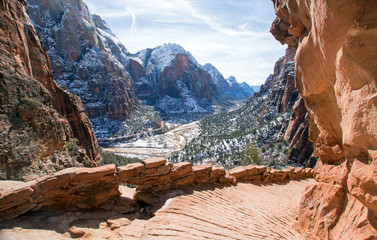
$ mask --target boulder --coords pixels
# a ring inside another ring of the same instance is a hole
[[[245,167],[241,166],[239,167],[237,167],[230,170],[229,173],[230,175],[237,179],[242,179],[248,174],[248,170]]]
[[[146,159],[142,161],[143,165],[144,163],[145,169],[154,168],[158,167],[165,164],[166,163],[166,159],[164,158],[154,158],[150,159]]]
[[[144,170],[144,164],[140,163],[133,163],[125,166],[123,166],[117,167],[118,177],[119,177],[121,182],[123,182],[127,180],[127,179],[139,177],[140,172],[143,170]]]
[[[218,182],[220,178],[226,175],[226,169],[225,171],[224,167],[216,166],[218,165],[214,165],[213,164],[212,169],[210,173],[210,181],[213,182]]]
[[[202,165],[198,165],[193,167],[193,172],[195,177],[194,182],[196,184],[204,183],[209,181],[211,172],[212,170],[212,165],[208,164],[204,164]]]

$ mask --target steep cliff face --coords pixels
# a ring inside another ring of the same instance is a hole
[[[311,158],[313,151],[313,146],[308,137],[308,133],[310,118],[307,112],[302,98],[300,97],[296,88],[294,79],[295,73],[294,69],[295,65],[294,59],[295,57],[295,51],[291,49],[288,49],[285,56],[276,62],[273,75],[262,85],[261,90],[257,95],[268,94],[265,105],[261,115],[264,116],[264,113],[269,111],[269,107],[274,107],[279,114],[286,111],[292,111],[288,122],[282,125],[281,132],[284,136],[284,140],[289,143],[289,151],[288,155],[289,163],[296,163],[307,166],[314,167],[316,160],[315,158]]]
[[[274,106],[276,113],[290,112],[289,121],[285,121],[281,126],[280,133],[284,136],[284,140],[289,144],[288,158],[288,163],[294,164],[298,164],[313,167],[316,161],[316,158],[311,158],[313,151],[312,143],[308,140],[309,116],[303,103],[303,99],[299,95],[295,87],[294,80],[295,73],[294,68],[295,64],[294,59],[296,52],[288,48],[285,56],[277,61],[274,68],[274,72],[261,87],[260,93],[256,93],[256,96],[260,96],[267,95],[263,108],[260,114],[261,119],[269,116],[270,108]]]
[[[295,64],[294,59],[294,51],[288,49],[284,57],[280,58],[275,64],[273,73],[265,82],[261,87],[260,92],[256,95],[268,94],[266,100],[265,106],[266,110],[271,106],[274,106],[277,112],[283,112],[291,108],[297,99],[298,93],[294,86],[294,68]]]
[[[377,237],[376,217],[377,213],[377,176],[376,172],[377,160],[377,94],[377,52],[375,44],[377,40],[377,2],[372,0],[360,1],[347,0],[343,1],[330,0],[310,1],[286,1],[274,0],[275,10],[278,17],[273,23],[272,31],[278,40],[296,50],[296,85],[304,100],[311,117],[309,136],[314,145],[316,155],[320,157],[316,167],[316,184],[308,188],[302,200],[299,215],[298,230],[309,237],[324,239],[373,239]]]
[[[78,1],[72,0],[67,1],[57,0],[48,0],[44,1],[34,0],[28,0],[31,18],[46,45],[47,52],[51,61],[52,71],[55,79],[60,86],[81,97],[87,113],[91,119],[103,117],[109,120],[123,121],[128,117],[133,108],[136,99],[131,78],[124,68],[128,63],[127,50],[111,32],[99,16],[91,15],[86,5],[82,0]]]
[[[79,98],[59,88],[53,79],[47,55],[43,46],[27,14],[28,9],[25,1],[4,0],[0,2],[1,13],[0,18],[0,49],[1,53],[0,70],[0,140],[0,179],[29,179],[67,167],[78,166],[92,166],[101,163],[101,158],[98,152],[98,144],[89,120],[85,114],[84,109]],[[80,150],[78,144],[86,149]]]

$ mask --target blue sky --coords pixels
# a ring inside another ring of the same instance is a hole
[[[192,53],[199,63],[203,65],[208,62],[213,64],[226,78],[233,74],[239,82],[245,81],[252,85],[261,85],[273,70],[274,63],[285,53],[285,46],[281,46],[269,32],[270,25],[275,18],[273,6],[271,0],[148,0],[85,0],[91,12],[99,15],[107,22],[113,33],[117,35],[128,50],[133,53],[146,48],[153,48],[164,43],[177,43]]]

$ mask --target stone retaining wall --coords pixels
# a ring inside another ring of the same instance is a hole
[[[296,180],[313,177],[313,169],[306,169],[290,167],[283,170],[277,170],[262,166],[254,166],[238,167],[229,171],[219,166],[206,164],[193,166],[188,161],[175,164],[169,163],[163,158],[146,159],[139,163],[135,163],[124,166],[117,167],[113,164],[94,168],[69,168],[58,172],[52,175],[40,178],[33,181],[17,184],[12,188],[4,189],[0,194],[0,220],[14,218],[26,212],[46,208],[73,210],[87,210],[100,207],[109,202],[118,199],[121,195],[119,184],[125,183],[137,186],[133,199],[149,204],[162,193],[175,189],[182,188],[195,184],[214,183],[231,185],[240,182],[269,183],[286,181],[291,179]]]

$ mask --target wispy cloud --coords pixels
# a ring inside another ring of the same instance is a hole
[[[131,16],[132,17],[132,21],[130,29],[131,32],[134,32],[136,24],[136,16],[135,12],[128,7],[126,7],[126,8],[128,12]]]
[[[180,44],[194,55],[200,64],[210,62],[218,68],[225,76],[234,75],[238,81],[245,81],[252,84],[261,84],[272,71],[275,61],[284,54],[285,47],[281,46],[272,36],[269,32],[269,26],[274,18],[274,10],[270,1],[252,0],[167,0],[114,0],[110,1],[96,0],[85,0],[92,12],[101,16],[131,52],[136,52],[145,48],[150,48],[168,42],[172,42]]]

